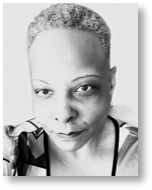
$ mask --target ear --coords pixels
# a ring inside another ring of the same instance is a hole
[[[116,77],[115,79],[116,74],[116,70],[117,70],[116,66],[115,66],[110,69],[109,82],[109,90],[110,98],[112,99],[114,89],[116,85]]]

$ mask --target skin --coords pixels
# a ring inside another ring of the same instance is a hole
[[[67,159],[72,162],[75,158],[82,161],[87,157],[91,159],[91,155],[100,155],[102,150],[104,151],[113,148],[113,145],[109,147],[109,136],[112,135],[113,140],[114,131],[113,127],[107,116],[109,111],[110,103],[115,85],[115,67],[109,70],[109,66],[105,58],[104,50],[101,46],[98,38],[95,33],[91,32],[62,29],[53,29],[41,33],[37,36],[28,54],[30,66],[31,78],[33,97],[33,109],[35,117],[37,118],[50,138],[50,150],[54,152],[54,162],[62,162]],[[76,137],[71,137],[68,133],[75,132],[82,132],[82,133]]]

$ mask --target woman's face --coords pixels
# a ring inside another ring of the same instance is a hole
[[[40,33],[36,38],[29,53],[29,58],[31,73],[31,78],[33,93],[33,107],[35,116],[39,122],[40,122],[52,141],[61,149],[67,151],[75,151],[79,149],[89,141],[103,127],[107,117],[113,85],[112,81],[114,80],[105,58],[104,52],[101,46],[98,38],[94,33],[74,30],[53,29],[48,31]]]

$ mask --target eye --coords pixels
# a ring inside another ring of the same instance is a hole
[[[83,95],[89,95],[93,93],[94,93],[97,88],[96,86],[92,85],[83,85],[81,86],[74,91],[76,92]]]
[[[36,91],[35,89],[35,93],[38,94],[36,95],[42,98],[47,98],[53,95],[53,92],[51,90],[47,89],[37,89]]]

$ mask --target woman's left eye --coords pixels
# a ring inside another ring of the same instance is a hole
[[[92,85],[83,85],[81,86],[74,91],[81,94],[87,95],[91,94],[95,91],[96,87]]]

